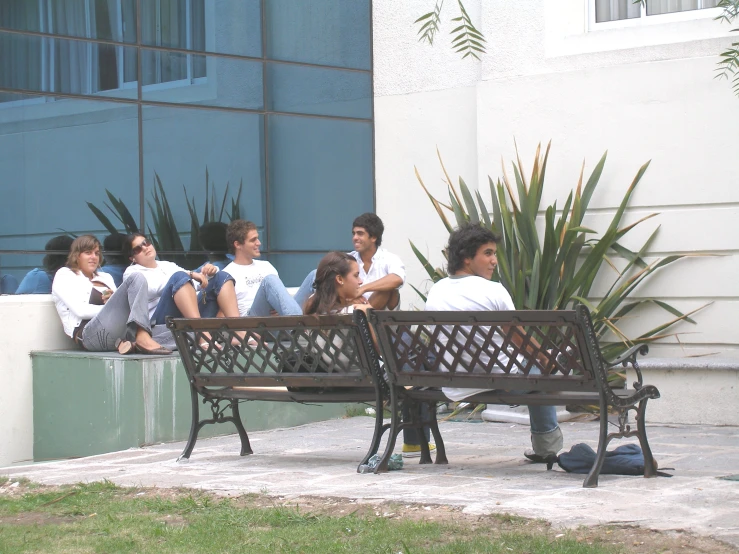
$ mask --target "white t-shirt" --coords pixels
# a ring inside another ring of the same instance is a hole
[[[179,271],[187,272],[189,271],[172,262],[164,261],[157,261],[156,267],[152,268],[145,267],[138,264],[134,264],[127,267],[123,275],[124,282],[128,276],[134,273],[141,273],[146,278],[148,289],[148,307],[150,320],[152,318],[161,297],[162,290],[173,274]]]
[[[398,275],[405,283],[405,272],[404,265],[399,257],[379,247],[372,258],[371,264],[369,270],[365,272],[364,268],[364,264],[359,253],[356,250],[349,253],[356,259],[359,266],[359,274],[363,283],[370,283],[378,280],[390,274]],[[372,292],[366,292],[363,296],[368,299],[372,294]]]
[[[278,272],[272,264],[267,261],[259,260],[253,260],[252,264],[245,265],[232,262],[225,267],[223,271],[231,275],[235,281],[235,289],[240,317],[247,317],[251,307],[255,298],[257,291],[263,280],[268,275],[273,275],[278,276]]]
[[[478,276],[469,275],[462,277],[448,277],[439,281],[432,286],[428,294],[425,307],[426,311],[488,311],[515,310],[514,304],[508,291],[498,282],[490,281]],[[454,402],[491,389],[476,389],[443,387],[442,392]],[[509,358],[501,353],[498,358],[501,364],[508,364]],[[485,354],[481,354],[480,359],[481,364],[486,365],[490,359]],[[497,334],[493,339],[496,344],[502,345],[502,339]],[[442,344],[446,344],[448,339],[443,335],[439,335],[439,340]],[[477,335],[474,340],[478,344],[482,346],[483,338]],[[462,355],[468,362],[471,357],[467,354]],[[518,373],[517,368],[512,368],[511,373]],[[493,372],[502,373],[501,369],[493,369]],[[451,354],[446,354],[447,359],[452,359]]]

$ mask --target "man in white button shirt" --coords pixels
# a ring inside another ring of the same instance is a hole
[[[369,303],[374,309],[395,309],[399,306],[400,298],[399,289],[405,281],[405,274],[404,265],[399,257],[381,248],[384,226],[380,218],[375,213],[364,213],[355,219],[352,226],[352,230],[354,250],[350,253],[358,262],[361,279],[363,283],[360,289],[360,296],[357,301],[363,303]]]

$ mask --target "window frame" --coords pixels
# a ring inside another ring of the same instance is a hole
[[[595,4],[596,0],[587,0],[587,30],[591,31],[637,27],[648,25],[657,25],[680,22],[707,19],[713,19],[722,13],[722,9],[718,7],[708,8],[703,8],[663,14],[647,15],[646,7],[642,4],[639,5],[640,13],[640,17],[602,22],[596,22],[596,8]]]

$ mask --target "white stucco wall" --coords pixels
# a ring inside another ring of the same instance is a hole
[[[64,333],[50,295],[24,295],[22,296],[0,296],[0,319],[3,323],[3,331],[0,335],[0,380],[0,412],[2,416],[0,426],[0,467],[33,460],[33,384],[30,352],[37,350],[50,350],[68,348],[72,345],[71,341]]]
[[[651,164],[635,193],[623,222],[632,222],[652,212],[661,213],[630,234],[624,245],[636,248],[659,226],[659,231],[650,251],[656,257],[677,253],[707,253],[715,255],[676,262],[634,292],[636,297],[658,297],[685,311],[710,304],[695,317],[699,325],[680,324],[673,329],[685,334],[663,340],[652,352],[664,357],[715,353],[739,355],[739,331],[731,323],[739,308],[736,281],[739,270],[739,189],[731,152],[738,140],[739,102],[726,82],[712,79],[719,52],[732,42],[729,28],[696,11],[696,19],[601,30],[587,31],[587,2],[548,3],[543,0],[521,3],[492,0],[464,2],[472,18],[488,39],[488,52],[481,61],[463,60],[448,47],[454,6],[446,6],[441,30],[434,47],[418,43],[413,20],[433,7],[428,1],[374,0],[374,25],[377,209],[387,228],[384,245],[405,259],[409,283],[422,287],[426,274],[408,246],[408,239],[430,253],[435,266],[442,264],[440,250],[448,236],[414,176],[415,165],[435,196],[447,198],[435,149],[440,149],[448,172],[455,182],[460,175],[489,199],[488,175],[497,180],[502,157],[509,164],[515,156],[514,137],[524,165],[530,168],[537,143],[553,140],[542,207],[557,199],[560,206],[576,182],[584,158],[586,176],[606,149],[608,160],[586,224],[603,230],[639,167],[650,159]],[[632,335],[670,318],[656,311],[639,314],[626,327]],[[423,305],[409,286],[403,292],[403,307]],[[595,293],[605,290],[605,279],[595,287]]]

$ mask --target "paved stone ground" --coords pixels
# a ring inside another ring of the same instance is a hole
[[[631,524],[659,530],[685,530],[739,546],[739,481],[724,480],[718,477],[739,474],[739,427],[651,425],[648,430],[652,448],[661,468],[674,468],[673,478],[649,478],[602,475],[597,489],[582,489],[583,476],[528,463],[521,454],[529,443],[528,428],[519,424],[448,422],[440,424],[450,463],[446,465],[418,465],[417,460],[406,460],[404,469],[381,475],[355,473],[372,433],[372,420],[365,416],[250,434],[255,455],[240,457],[237,436],[199,440],[189,461],[175,462],[184,443],[164,444],[87,458],[0,469],[0,474],[25,477],[44,484],[66,484],[107,479],[119,485],[153,487],[192,487],[223,494],[264,493],[281,497],[322,496],[349,498],[367,502],[384,500],[461,506],[468,513],[509,513],[547,520],[560,527],[601,524]],[[596,447],[597,422],[572,422],[563,424],[566,448],[581,441]]]

